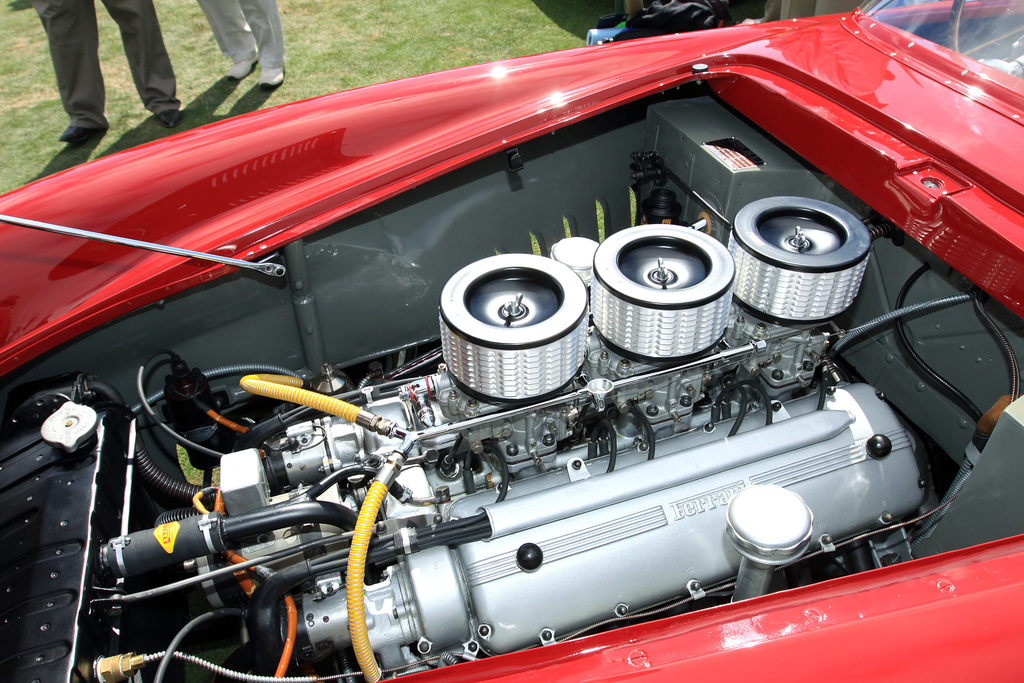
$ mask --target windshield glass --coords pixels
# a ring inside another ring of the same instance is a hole
[[[1024,76],[1024,0],[870,0],[864,7],[864,12],[876,19],[965,55],[1018,77]]]

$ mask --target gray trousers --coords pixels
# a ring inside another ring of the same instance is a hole
[[[70,118],[70,125],[97,128],[106,128],[104,84],[99,62],[97,21],[94,0],[32,0],[32,4],[39,15],[47,35],[58,88],[63,105]],[[155,113],[180,107],[180,102],[175,96],[175,77],[163,40],[152,0],[102,0],[112,18],[118,24],[134,84],[145,107]]]
[[[206,17],[221,51],[234,62],[251,61],[258,56],[261,67],[267,69],[276,69],[285,67],[283,31],[276,0],[197,0]]]

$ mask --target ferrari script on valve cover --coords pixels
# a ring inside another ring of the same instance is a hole
[[[720,677],[863,680],[902,679],[1016,678],[1024,577],[1020,373],[1015,353],[1024,346],[1024,4],[1018,1],[881,2],[850,14],[643,39],[481,65],[339,93],[204,127],[83,165],[0,197],[0,496],[5,559],[0,564],[0,681],[181,680],[195,667],[215,668],[217,680],[286,674],[292,680],[562,681]],[[207,646],[243,626],[226,660]]]

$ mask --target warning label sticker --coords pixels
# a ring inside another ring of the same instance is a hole
[[[154,535],[157,541],[168,554],[172,554],[176,538],[180,529],[180,523],[176,521],[157,526],[153,531]]]
[[[765,163],[760,157],[738,139],[734,138],[726,138],[718,140],[705,142],[702,146],[729,169],[735,171],[757,168]]]
[[[713,145],[705,145],[705,148],[709,150],[714,156],[731,170],[735,171],[753,168],[757,168],[757,164],[737,151]]]

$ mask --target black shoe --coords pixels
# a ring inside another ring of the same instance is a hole
[[[64,143],[75,144],[84,142],[92,136],[96,134],[101,134],[105,132],[107,128],[94,128],[71,125],[59,136],[59,141]]]
[[[158,113],[157,116],[160,125],[167,128],[173,128],[181,123],[183,116],[179,109],[167,109]]]

